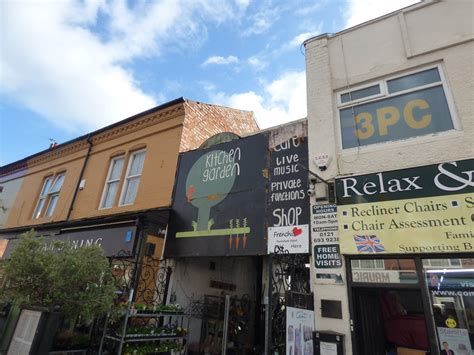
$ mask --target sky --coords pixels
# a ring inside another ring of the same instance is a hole
[[[303,41],[319,34],[336,32],[412,4],[418,0],[257,0],[136,0],[72,0],[0,0],[0,167],[48,148],[52,140],[61,143],[180,97],[192,100],[253,111],[260,127],[265,128],[306,117],[306,83]]]

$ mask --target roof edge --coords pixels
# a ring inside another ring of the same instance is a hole
[[[428,6],[441,2],[443,0],[420,0],[420,2],[407,6],[383,15],[367,21],[355,25],[334,33],[326,33],[311,37],[307,39],[303,42],[303,47],[312,42],[319,40],[323,38],[329,38],[336,37],[343,34],[382,20],[399,14],[405,12],[410,12]]]
[[[163,104],[118,121],[106,126],[59,144],[55,146],[55,149],[66,146],[73,143],[83,140],[87,139],[108,130],[142,117],[147,115],[167,108],[175,105],[183,103],[187,100],[182,97],[178,98],[170,101]],[[28,160],[46,153],[50,151],[51,147],[43,150],[16,161],[13,162],[0,167],[0,176],[3,170],[9,170],[7,169],[17,170],[13,168],[16,164],[20,168],[24,167]]]

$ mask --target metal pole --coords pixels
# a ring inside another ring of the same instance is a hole
[[[267,278],[268,276],[268,283],[267,298],[268,298],[266,307],[265,328],[265,347],[264,354],[269,355],[271,352],[272,340],[271,342],[272,330],[272,321],[271,323],[272,315],[272,283],[273,265],[272,254],[270,254],[268,258],[268,263],[267,267],[268,273]]]
[[[106,316],[105,321],[104,327],[101,339],[99,349],[99,354],[102,354],[103,346],[107,330],[107,326],[110,313],[109,311]]]
[[[228,327],[229,318],[230,304],[230,296],[226,294],[225,299],[224,322],[223,329],[222,348],[222,355],[226,354],[227,343]]]
[[[128,325],[128,321],[130,314],[130,310],[133,299],[134,293],[134,289],[132,288],[130,293],[126,312],[124,320],[124,323],[121,336],[119,345],[118,354],[122,354],[122,350],[124,341],[126,334]]]

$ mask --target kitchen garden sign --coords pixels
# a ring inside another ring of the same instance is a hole
[[[267,140],[263,134],[216,145],[210,148],[185,153],[181,155],[170,224],[165,249],[165,256],[213,256],[236,255],[258,255],[266,253],[266,242],[264,236],[264,218],[266,191],[266,177],[264,171],[268,165]]]

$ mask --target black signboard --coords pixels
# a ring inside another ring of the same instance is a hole
[[[267,180],[265,170],[268,165],[267,138],[261,134],[214,146],[210,148],[185,153],[181,155],[172,211],[165,248],[165,257],[185,256],[257,255],[266,253],[266,246],[264,226],[265,204]]]
[[[342,257],[341,259],[339,244],[326,244],[322,245],[314,245],[314,253],[315,267],[319,269],[331,269],[338,268],[342,267]]]
[[[90,245],[99,245],[104,251],[104,255],[108,257],[118,255],[120,251],[127,253],[132,253],[136,234],[136,226],[121,226],[119,227],[96,229],[91,229],[64,233],[51,236],[45,236],[45,248],[52,248],[52,241],[57,240],[64,241],[70,243],[72,247],[79,248]],[[2,239],[6,246],[3,254],[0,258],[7,259],[10,257],[11,253],[18,244],[20,239],[17,238],[13,239]]]
[[[455,161],[413,168],[382,172],[371,174],[340,178],[336,179],[336,187],[337,205],[343,205],[361,203],[387,201],[403,199],[409,199],[426,197],[470,193],[474,192],[474,159],[466,159],[468,160]],[[474,207],[474,199],[469,202]]]
[[[300,225],[309,224],[310,215],[309,204],[309,198],[307,194],[308,184],[308,174],[304,167],[308,167],[308,149],[307,140],[304,136],[300,138],[292,138],[276,146],[271,152],[271,161],[269,170],[268,215],[268,225],[274,227]]]

